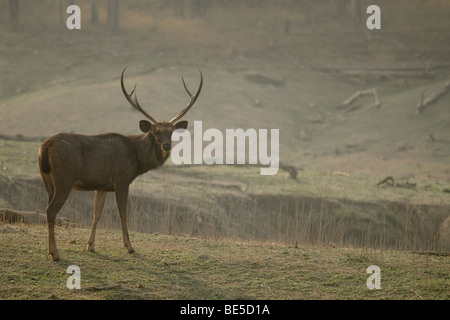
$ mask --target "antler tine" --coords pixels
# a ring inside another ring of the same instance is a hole
[[[193,96],[192,95],[188,89],[186,85],[183,77],[181,77],[183,85],[185,89],[189,96]]]
[[[127,67],[128,66],[125,66],[122,72],[121,77],[121,85],[122,91],[125,96],[127,100],[133,107],[144,115],[150,120],[154,123],[155,123],[159,122],[142,109],[138,102],[136,92],[136,88],[137,84],[135,84],[133,89],[131,93],[129,95],[127,92],[124,85],[123,79],[124,73]],[[132,96],[134,92],[134,100],[133,102]]]
[[[202,89],[203,81],[203,76],[201,71],[198,67],[200,74],[201,79],[199,87],[197,91],[194,95],[191,94],[189,90],[188,90],[184,80],[182,76],[182,79],[183,85],[186,91],[190,97],[190,101],[188,105],[181,111],[169,122],[172,123],[172,124],[182,118],[194,104],[196,101]]]

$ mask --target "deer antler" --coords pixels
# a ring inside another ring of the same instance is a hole
[[[173,124],[175,122],[182,118],[194,104],[196,101],[201,91],[203,83],[203,76],[201,71],[199,67],[200,76],[201,78],[199,87],[197,91],[194,95],[191,94],[187,88],[185,82],[183,78],[182,79],[183,84],[186,91],[190,97],[190,101],[188,105],[181,111],[172,119],[169,122]]]
[[[158,121],[143,110],[141,106],[139,104],[137,98],[136,92],[135,92],[137,84],[135,84],[133,89],[131,93],[129,95],[127,92],[124,85],[123,78],[126,67],[127,66],[125,66],[122,72],[121,77],[121,85],[122,91],[125,96],[127,100],[135,109],[139,111],[144,115],[151,121],[154,123],[158,123],[160,121]],[[133,102],[132,96],[134,92],[134,100]]]

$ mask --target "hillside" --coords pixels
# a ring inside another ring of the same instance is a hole
[[[119,81],[122,68],[128,66],[125,82],[130,90],[137,82],[139,102],[158,119],[169,119],[188,102],[179,77],[184,76],[189,88],[196,88],[199,80],[196,65],[202,68],[205,78],[205,86],[199,101],[186,117],[192,125],[195,120],[202,120],[204,128],[280,129],[280,161],[298,168],[371,174],[425,177],[445,182],[450,180],[449,162],[450,118],[448,107],[450,95],[445,95],[418,115],[415,109],[423,94],[425,98],[442,89],[450,78],[447,35],[448,19],[440,19],[449,8],[443,4],[428,5],[419,10],[416,6],[395,6],[386,1],[383,5],[386,28],[371,34],[353,28],[347,16],[337,17],[333,7],[313,7],[315,18],[311,25],[305,24],[302,7],[286,4],[273,11],[270,3],[255,7],[243,5],[238,15],[232,6],[213,6],[205,17],[193,19],[177,17],[169,8],[138,5],[125,7],[121,32],[113,36],[103,33],[101,24],[96,26],[86,22],[79,33],[57,28],[53,17],[42,12],[54,8],[47,4],[38,6],[34,12],[25,7],[24,16],[41,13],[39,20],[25,20],[16,32],[2,31],[2,53],[0,60],[3,70],[0,91],[0,134],[12,136],[47,137],[60,131],[93,134],[108,132],[136,134],[141,116],[130,108],[121,93]],[[376,89],[380,103],[380,107],[368,109],[374,102],[371,96],[359,98],[347,109],[337,107],[356,92],[368,89]],[[89,4],[81,2],[82,9],[88,12]],[[289,32],[282,28],[290,20]]]
[[[383,175],[414,175],[418,177],[426,177],[445,182],[450,181],[450,172],[446,164],[450,161],[448,124],[450,120],[450,114],[447,110],[450,95],[445,96],[422,114],[417,114],[415,107],[419,100],[421,92],[435,92],[444,87],[449,78],[444,76],[431,84],[418,80],[412,85],[392,89],[392,81],[361,86],[345,83],[337,83],[335,79],[319,79],[319,73],[293,68],[287,69],[275,62],[271,69],[249,68],[236,63],[228,67],[203,65],[202,70],[205,76],[205,88],[198,103],[187,116],[192,134],[194,121],[202,120],[203,132],[210,128],[224,129],[280,129],[280,161],[301,168]],[[2,113],[1,134],[45,137],[60,132],[74,132],[86,134],[96,134],[115,131],[125,134],[135,134],[139,132],[137,124],[141,116],[128,107],[120,89],[119,80],[121,65],[110,68],[116,71],[115,79],[105,82],[84,84],[79,82],[49,87],[8,100],[0,106]],[[133,83],[138,82],[139,99],[156,118],[165,119],[172,118],[187,101],[179,76],[183,75],[190,87],[195,88],[199,81],[196,67],[179,65],[175,62],[169,67],[162,67],[155,71],[135,76],[136,72],[144,72],[130,65],[126,79],[131,91]],[[356,91],[373,88],[377,89],[382,104],[380,108],[363,111],[372,102],[367,98],[360,110],[351,113],[335,107]],[[280,88],[247,80],[249,74],[284,80],[284,85]],[[430,140],[432,134],[438,141]],[[241,67],[245,70],[230,71]]]

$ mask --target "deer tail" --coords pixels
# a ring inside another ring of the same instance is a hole
[[[43,144],[40,149],[39,152],[39,165],[42,172],[46,174],[49,174],[51,170],[48,155],[48,146],[47,144]]]

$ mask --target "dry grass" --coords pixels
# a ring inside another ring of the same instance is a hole
[[[97,238],[97,253],[86,252],[84,242],[90,230],[76,228],[58,229],[57,236],[62,262],[52,262],[46,251],[46,228],[42,226],[19,225],[10,227],[1,223],[0,244],[2,253],[0,260],[2,266],[0,299],[282,299],[433,299],[449,300],[450,262],[448,257],[424,256],[406,252],[308,246],[295,247],[272,242],[223,240],[204,240],[196,238],[137,233],[131,233],[131,239],[137,253],[130,256],[122,246],[121,233],[117,231],[99,230]],[[366,286],[366,267],[377,264],[381,270],[381,290],[369,290]],[[66,288],[66,281],[69,276],[66,272],[68,265],[78,265],[81,270],[81,290],[70,290]],[[6,233],[7,228],[15,230]]]

